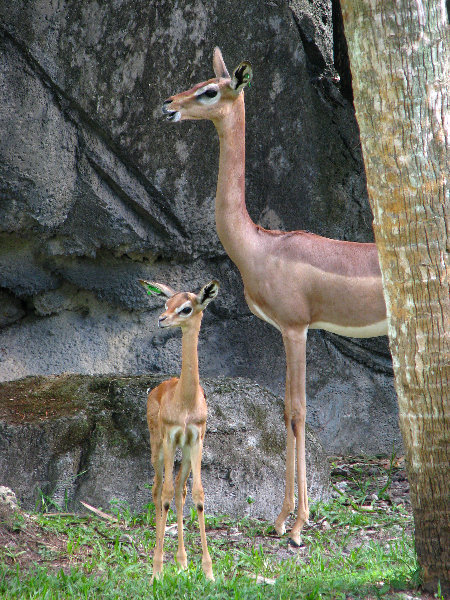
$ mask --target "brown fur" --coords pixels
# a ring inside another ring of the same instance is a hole
[[[175,377],[163,382],[149,393],[147,403],[147,421],[150,434],[151,458],[155,474],[152,492],[156,510],[156,543],[153,564],[153,577],[158,577],[163,571],[163,545],[167,516],[171,501],[175,494],[178,528],[178,545],[177,560],[182,569],[187,567],[187,557],[184,546],[183,531],[183,511],[187,490],[186,482],[192,468],[193,482],[192,494],[194,502],[197,507],[203,556],[202,561],[203,570],[208,579],[213,579],[212,563],[207,546],[204,515],[204,493],[201,481],[201,462],[203,442],[206,428],[207,408],[205,394],[199,382],[197,346],[203,311],[207,304],[217,293],[217,282],[210,282],[216,284],[214,295],[202,305],[200,300],[203,289],[199,294],[170,292],[169,286],[161,286],[162,293],[171,294],[167,302],[167,307],[160,317],[160,326],[167,327],[179,326],[182,330],[182,370],[179,378]],[[173,473],[175,451],[179,446],[182,450],[182,461],[174,486]],[[190,302],[191,314],[187,316],[180,315],[175,309],[182,307],[186,302]]]
[[[305,420],[306,408],[305,385],[306,361],[305,347],[308,328],[321,328],[353,337],[363,337],[387,333],[386,312],[376,245],[328,239],[305,231],[269,231],[254,224],[248,214],[245,204],[245,117],[244,94],[233,89],[233,75],[230,79],[219,49],[215,48],[213,63],[216,78],[197,85],[193,89],[171,97],[165,104],[166,113],[178,111],[181,119],[208,119],[213,121],[219,135],[220,145],[219,169],[215,207],[217,232],[225,250],[241,272],[246,300],[252,312],[278,328],[282,333],[287,362],[285,418],[287,428],[286,485],[283,506],[275,525],[278,534],[285,532],[285,520],[294,507],[295,463],[297,458],[298,502],[298,516],[290,535],[295,544],[300,544],[300,532],[309,515],[306,482],[305,449]],[[207,83],[215,84],[220,92],[217,103],[202,104],[193,92]]]

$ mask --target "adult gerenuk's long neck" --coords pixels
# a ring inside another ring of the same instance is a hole
[[[198,340],[202,317],[198,315],[196,320],[192,323],[190,327],[182,330],[182,367],[179,382],[182,387],[182,392],[183,398],[188,404],[190,400],[196,400],[199,383],[198,350]]]
[[[231,259],[238,266],[245,252],[244,247],[252,238],[255,234],[256,228],[247,211],[245,203],[245,114],[244,95],[242,92],[234,102],[232,110],[222,118],[214,122],[219,135],[220,145],[219,171],[217,186],[215,208],[216,226],[219,238]]]

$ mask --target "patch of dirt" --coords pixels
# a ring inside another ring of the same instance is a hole
[[[409,494],[409,485],[406,475],[404,457],[396,458],[392,460],[385,458],[349,457],[331,457],[331,477],[334,497],[346,497],[344,504],[348,505],[353,512],[386,514],[394,510],[395,506],[400,505],[408,516],[413,517]],[[315,531],[327,532],[333,527],[339,529],[339,551],[348,554],[354,549],[371,541],[387,544],[393,540],[393,535],[404,532],[410,536],[413,532],[412,518],[411,525],[405,528],[397,525],[398,531],[383,528],[383,524],[377,524],[369,528],[353,528],[350,532],[350,525],[331,525],[325,517],[318,518],[312,513],[303,530],[304,537]],[[247,538],[236,528],[209,530],[208,536],[229,546],[237,545],[248,548],[261,546],[265,553],[283,560],[296,556],[299,560],[307,561],[309,556],[309,548],[306,542],[298,548],[291,547],[286,537],[280,539],[273,528],[260,534]],[[292,515],[286,525],[288,531],[295,522]],[[336,550],[332,542],[329,548],[331,553]],[[351,508],[353,501],[355,508]]]
[[[340,491],[347,490],[350,495],[367,494],[368,498],[373,501],[375,506],[384,506],[383,502],[387,502],[388,505],[401,504],[412,514],[409,493],[410,489],[406,474],[404,457],[384,458],[371,458],[357,457],[335,457],[331,459],[332,465],[331,477],[334,484]]]
[[[55,570],[68,569],[70,565],[74,564],[74,560],[67,555],[67,536],[63,534],[55,534],[41,527],[33,516],[19,511],[5,517],[4,511],[0,510],[0,546],[2,550],[2,560],[9,566],[14,566],[26,571],[35,564],[46,565]],[[82,562],[82,557],[77,557],[76,562]]]

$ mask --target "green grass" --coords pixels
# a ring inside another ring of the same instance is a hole
[[[208,540],[216,581],[212,583],[206,581],[201,570],[201,553],[195,509],[185,519],[185,540],[189,563],[188,571],[179,573],[173,560],[177,539],[167,534],[165,543],[166,559],[163,579],[151,583],[151,559],[155,538],[153,505],[149,505],[143,514],[134,515],[121,504],[113,506],[119,521],[112,524],[95,516],[55,515],[40,514],[15,520],[10,535],[23,535],[23,545],[0,547],[0,599],[92,599],[193,598],[236,599],[282,599],[303,598],[307,600],[358,598],[401,598],[395,590],[412,589],[417,585],[418,570],[411,534],[411,516],[400,506],[363,508],[357,499],[342,494],[328,504],[317,504],[312,507],[310,525],[305,528],[302,548],[298,551],[289,550],[286,538],[281,539],[276,536],[270,523],[245,517],[240,521],[225,517],[207,517]],[[27,560],[27,540],[34,540],[34,560]],[[256,582],[257,575],[276,581],[272,583]],[[171,512],[170,522],[176,522]]]

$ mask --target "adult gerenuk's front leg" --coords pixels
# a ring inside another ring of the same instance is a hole
[[[286,387],[289,395],[290,413],[287,418],[288,424],[288,433],[291,429],[295,440],[294,449],[296,448],[298,497],[297,518],[289,535],[292,545],[300,546],[301,540],[300,533],[309,516],[307,490],[305,452],[305,428],[306,406],[306,345],[307,327],[288,332],[283,335],[286,353],[287,366],[287,376]],[[293,480],[294,476],[290,470],[294,470],[295,457],[289,465],[288,476]],[[285,487],[288,488],[288,479]]]
[[[294,510],[295,506],[295,446],[296,442],[291,422],[292,409],[291,405],[290,388],[290,380],[291,376],[289,363],[288,362],[286,372],[285,408],[284,413],[287,440],[286,445],[286,463],[285,486],[285,495],[281,511],[275,522],[275,531],[281,536],[286,532],[285,521]]]

